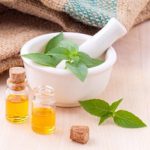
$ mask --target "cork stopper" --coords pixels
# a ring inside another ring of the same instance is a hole
[[[10,79],[12,83],[21,83],[25,81],[25,69],[22,67],[12,67],[14,68],[10,68],[9,73]]]
[[[26,85],[25,74],[25,69],[22,67],[12,67],[14,68],[10,68],[9,73],[9,78],[7,80],[7,86],[11,89],[17,91],[24,90],[27,84]]]
[[[89,138],[89,127],[87,126],[72,126],[70,130],[70,139],[71,139],[76,142],[84,144],[88,142]]]

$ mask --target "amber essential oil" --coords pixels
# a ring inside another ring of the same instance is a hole
[[[53,108],[43,108],[45,107],[41,108],[40,107],[38,108],[34,108],[32,111],[32,127],[33,131],[34,131],[41,134],[49,134],[54,132],[55,128],[55,110],[54,112]]]
[[[7,96],[6,101],[6,117],[8,121],[15,123],[22,123],[26,121],[28,117],[28,97],[24,95],[19,95],[11,94]]]

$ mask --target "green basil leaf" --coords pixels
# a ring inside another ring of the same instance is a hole
[[[87,66],[82,63],[76,62],[67,62],[66,65],[67,69],[68,69],[78,78],[82,81],[84,81],[88,73],[88,68],[86,67]]]
[[[77,51],[79,48],[79,46],[70,40],[65,39],[63,40],[59,43],[58,47],[62,47],[67,49],[71,51],[73,50]]]
[[[120,99],[117,101],[113,102],[110,106],[110,111],[115,112],[117,108],[122,101],[124,99]]]
[[[64,39],[64,36],[62,32],[61,33],[49,40],[46,46],[44,53],[46,53],[52,49],[53,48],[57,47],[60,42]]]
[[[36,63],[41,65],[55,67],[57,63],[60,63],[58,61],[56,62],[55,58],[49,56],[42,53],[32,53],[28,54],[22,55],[24,57],[30,59]]]
[[[99,125],[100,125],[106,120],[111,117],[112,117],[112,114],[108,113],[100,117]]]
[[[95,116],[101,117],[105,115],[109,112],[109,104],[103,100],[97,99],[93,99],[91,100],[79,101],[79,102],[81,106],[82,107],[89,113]]]
[[[73,51],[69,51],[69,55],[67,56],[69,56],[69,60],[72,61],[81,63],[83,62],[80,62],[79,58],[80,60],[78,53],[78,51],[76,50],[71,50]]]
[[[142,120],[130,112],[124,110],[120,110],[116,112],[115,113],[114,119],[113,117],[115,123],[120,126],[122,127],[129,128],[136,128],[145,127],[146,125]]]
[[[56,67],[63,59],[61,57],[51,56],[50,56],[52,60],[53,58],[54,67]]]
[[[79,56],[75,56],[71,58],[73,59],[72,60],[76,62],[80,61],[79,60]],[[85,66],[86,66],[86,65],[85,64]]]
[[[90,57],[90,56],[85,53],[81,52],[79,52],[80,61],[85,64],[88,68],[94,67],[103,63],[104,61],[98,59],[94,59]]]
[[[62,60],[65,59],[67,59],[69,54],[69,50],[65,48],[61,47],[57,47],[52,49],[50,50],[52,51],[49,51],[45,54],[48,55],[53,56],[58,58]]]

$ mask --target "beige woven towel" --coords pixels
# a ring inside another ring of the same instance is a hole
[[[62,28],[56,24],[31,16],[30,16],[11,10],[8,11],[0,15],[0,72],[2,72],[8,69],[13,66],[22,65],[22,61],[21,60],[18,56],[21,46],[27,41],[32,38],[38,35],[46,33],[53,32],[62,31]]]
[[[13,8],[20,11],[24,13],[26,13],[51,21],[60,25],[65,31],[80,32],[91,34],[92,34],[97,31],[97,28],[87,26],[76,20],[70,17],[70,16],[63,12],[59,12],[47,7],[37,0],[9,0],[9,2],[6,0],[2,0],[4,5],[8,7]],[[1,0],[0,1],[1,3]]]
[[[65,12],[62,8],[68,0],[40,0],[25,0],[0,0],[0,3],[7,7],[0,6],[0,73],[8,69],[13,66],[22,65],[22,62],[18,55],[21,47],[25,42],[34,37],[41,34],[59,31],[69,31],[80,32],[90,34],[92,34],[99,30],[98,28],[89,26],[82,23],[74,19],[67,14]],[[139,23],[145,20],[150,18],[150,0],[118,0],[117,13],[117,18],[129,29],[135,24]],[[12,8],[18,10],[19,12],[12,10],[6,9],[6,7]],[[38,17],[29,16],[31,15],[27,15],[20,13],[21,12],[26,13],[33,15]],[[133,9],[134,7],[134,12],[129,12]]]
[[[150,18],[150,8],[149,10],[150,4],[150,0],[115,0],[113,1],[109,0],[103,0],[105,1],[100,4],[104,4],[101,6],[103,7],[107,10],[105,11],[110,11],[116,7],[116,15],[115,17],[119,20],[125,25],[128,30],[135,24],[140,23],[140,22],[145,20],[149,18]],[[66,12],[66,13],[70,14],[63,6],[68,4],[66,3],[71,3],[69,0],[40,0],[43,4],[49,8],[60,11]],[[116,1],[117,4],[118,5],[113,7],[113,3],[114,4],[116,3],[114,1]],[[81,3],[77,1],[77,2],[72,3],[73,4],[79,3],[79,4]],[[72,6],[70,9],[74,9],[76,8]],[[110,7],[109,4],[112,8],[110,10],[109,6]],[[87,17],[84,15],[83,13],[83,17]],[[82,11],[84,8],[85,7],[82,7]],[[99,4],[97,1],[97,5]],[[82,1],[81,4],[83,4]],[[98,8],[101,9],[101,8],[102,7]],[[86,13],[85,10],[84,13]],[[89,11],[88,11],[89,13],[91,12]],[[87,3],[89,2],[84,2]],[[105,5],[107,4],[108,6]],[[87,8],[89,7],[88,5]],[[104,13],[103,15],[105,15]],[[98,19],[97,17],[96,19]],[[80,21],[82,21],[81,19]],[[90,25],[92,25],[91,23]],[[94,1],[93,2],[94,4]]]
[[[141,23],[146,20],[150,19],[150,1],[149,1],[144,8],[140,13],[135,20],[135,24],[134,22],[135,25]]]
[[[79,22],[73,19],[63,12],[67,12],[63,9],[63,6],[70,0],[0,0],[0,4],[1,3],[9,7],[16,9],[25,13],[27,13],[49,20],[58,24],[63,27],[64,30],[69,31],[84,32],[88,32],[89,29],[93,30],[91,27],[89,28],[85,26]],[[129,30],[133,25],[141,22],[150,18],[150,0],[115,0],[117,1],[116,12],[116,18],[122,22],[126,27]],[[91,30],[90,33],[94,33]]]

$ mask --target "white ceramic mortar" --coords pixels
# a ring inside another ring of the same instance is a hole
[[[30,86],[32,88],[42,85],[48,85],[52,86],[55,90],[56,105],[59,106],[66,107],[70,107],[79,106],[78,100],[84,100],[94,98],[99,98],[101,93],[103,92],[106,87],[108,83],[110,78],[111,72],[113,66],[116,61],[116,53],[113,47],[110,47],[107,51],[105,57],[105,62],[102,64],[98,66],[88,69],[88,74],[86,79],[83,83],[70,72],[67,70],[56,68],[41,66],[33,62],[32,60],[22,57],[26,71],[27,79]],[[40,36],[37,37],[29,41],[22,47],[21,51],[21,55],[33,52],[38,52],[43,50],[46,44],[50,39],[58,34],[59,33],[50,33],[52,34],[47,34]],[[64,33],[64,38],[72,40],[79,45],[86,41],[87,39],[91,37],[91,36],[85,34],[75,33],[67,33],[68,32]]]

